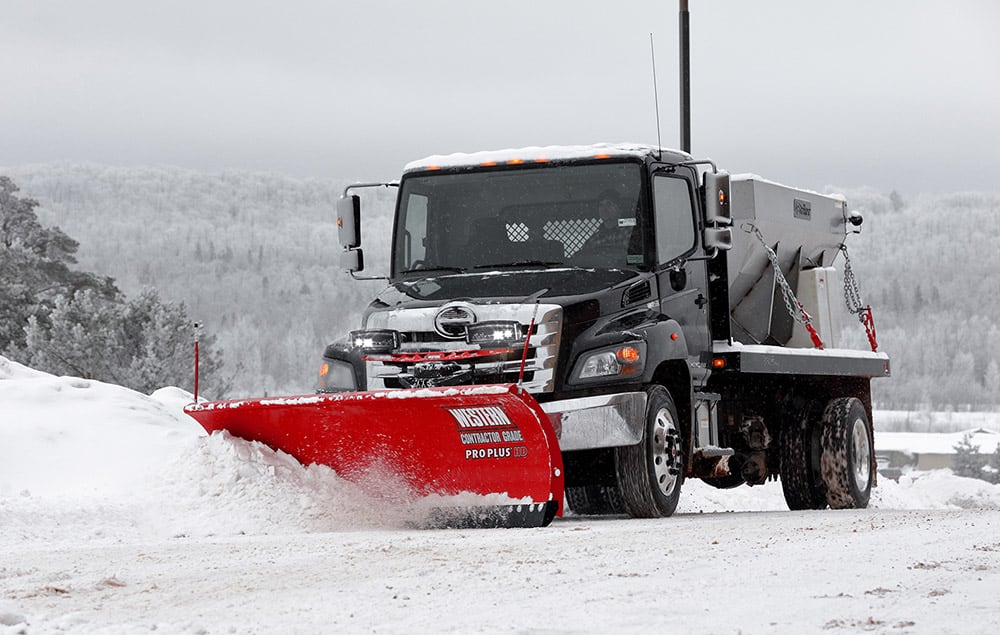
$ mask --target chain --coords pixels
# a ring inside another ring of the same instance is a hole
[[[872,351],[876,353],[878,347],[873,315],[871,306],[863,303],[858,282],[853,270],[846,243],[839,246],[845,257],[844,272],[844,293],[845,303],[849,312],[856,315],[865,329]]]
[[[797,323],[805,325],[805,321],[802,315],[794,310],[794,306],[798,305],[800,306],[789,284],[783,274],[779,265],[776,253],[766,242],[758,227],[748,222],[751,231],[766,251],[769,260],[775,273],[775,278],[782,290],[782,296],[788,312]]]
[[[840,250],[843,252],[845,260],[844,269],[844,293],[845,303],[849,312],[858,316],[860,321],[864,319],[860,316],[868,307],[863,303],[858,282],[853,270],[846,243],[840,246]]]
[[[789,314],[795,321],[805,327],[815,347],[822,350],[823,346],[818,334],[812,324],[812,319],[796,297],[780,267],[776,253],[767,243],[763,235],[757,226],[749,222],[744,226],[744,230],[753,233],[765,250],[774,272],[775,279],[781,288],[783,301]],[[750,230],[745,230],[746,226],[750,226]]]

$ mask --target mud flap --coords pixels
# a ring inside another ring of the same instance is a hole
[[[563,511],[564,494],[563,464],[556,436],[547,416],[533,397],[515,385],[478,386],[332,394],[198,403],[184,409],[210,433],[221,429],[244,439],[258,441],[289,454],[305,465],[315,463],[329,466],[340,476],[376,495],[387,478],[401,484],[409,501],[424,499],[431,509],[422,524],[439,527],[521,527],[544,526]]]

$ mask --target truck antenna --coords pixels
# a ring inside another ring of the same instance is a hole
[[[657,139],[657,160],[661,158],[662,147],[660,119],[659,115],[658,94],[656,76],[654,41],[653,33],[649,33],[650,41],[651,61],[654,97],[654,106],[656,119]]]
[[[690,16],[688,8],[688,0],[679,0],[680,83],[680,117],[681,151],[691,153],[690,106],[690,44],[689,40],[690,22]]]

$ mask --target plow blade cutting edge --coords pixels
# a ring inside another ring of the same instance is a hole
[[[245,440],[258,441],[292,456],[304,465],[315,463],[331,467],[339,476],[373,492],[379,489],[373,481],[385,476],[402,482],[411,501],[433,496],[434,509],[421,524],[432,526],[522,527],[543,526],[562,513],[564,489],[563,467],[556,435],[545,413],[531,395],[514,385],[479,386],[329,394],[213,402],[187,405],[184,410],[211,433],[222,429]]]

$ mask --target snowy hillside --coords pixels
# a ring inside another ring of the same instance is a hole
[[[361,312],[382,283],[353,281],[336,266],[338,250],[332,209],[347,179],[296,179],[279,175],[232,171],[214,174],[169,168],[123,168],[68,164],[45,164],[3,168],[27,196],[37,199],[42,223],[59,226],[80,243],[78,258],[82,269],[113,277],[130,295],[149,285],[157,289],[165,300],[185,303],[192,318],[203,322],[226,355],[225,377],[232,380],[233,393],[214,397],[237,397],[311,390],[323,347],[359,324]],[[1000,194],[968,193],[903,196],[866,189],[836,187],[865,218],[864,230],[847,242],[864,298],[873,305],[881,348],[893,358],[893,380],[872,382],[876,406],[906,410],[996,410],[1000,403],[1000,284],[994,273],[1000,266],[1000,236],[981,228],[994,226],[1000,206]],[[369,274],[385,273],[394,192],[387,189],[365,191],[363,231]],[[862,327],[849,319],[844,334],[849,345],[865,351],[868,346]],[[395,178],[396,173],[361,179]]]
[[[348,179],[296,179],[282,175],[241,172],[210,174],[175,168],[107,168],[99,166],[54,164],[0,170],[14,179],[24,194],[40,201],[39,216],[44,224],[59,226],[82,244],[78,257],[82,269],[109,274],[130,296],[149,286],[157,289],[167,300],[184,303],[193,319],[203,322],[207,333],[216,335],[226,361],[223,375],[233,383],[233,393],[215,398],[311,391],[323,347],[358,324],[361,310],[382,285],[353,281],[339,270],[334,205]],[[393,192],[375,191],[366,202],[365,237],[389,236],[388,212],[374,213],[375,209],[390,210]],[[388,250],[368,248],[365,260],[378,269]]]
[[[0,357],[0,555],[0,634],[70,632],[240,633],[342,631],[406,632],[656,630],[671,632],[880,632],[895,633],[994,632],[1000,625],[995,593],[1000,586],[1000,486],[954,477],[947,471],[909,474],[898,483],[882,478],[869,511],[786,512],[779,483],[720,492],[697,482],[685,483],[678,514],[667,520],[639,520],[569,516],[542,530],[421,531],[407,528],[407,517],[319,466],[305,467],[260,445],[221,435],[208,437],[181,410],[191,395],[170,387],[147,396],[100,382],[46,375]]]

